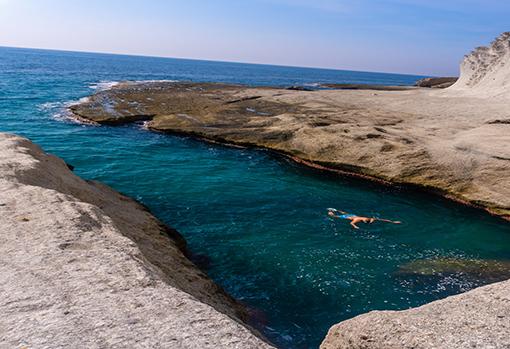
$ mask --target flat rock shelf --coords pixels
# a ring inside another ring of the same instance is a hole
[[[455,94],[451,97],[446,90],[415,89],[407,91],[339,90],[301,91],[208,83],[184,83],[162,82],[134,83],[126,82],[91,96],[87,101],[71,107],[72,113],[80,119],[102,124],[122,124],[140,120],[146,121],[149,129],[170,133],[191,135],[218,142],[271,149],[308,165],[395,184],[416,186],[473,206],[479,207],[504,218],[510,218],[510,150],[507,124],[495,121],[506,119],[507,99],[478,99]]]

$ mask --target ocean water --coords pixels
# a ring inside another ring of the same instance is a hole
[[[405,309],[467,290],[494,280],[459,272],[434,276],[400,275],[398,267],[417,260],[435,258],[510,260],[510,225],[479,211],[460,206],[431,195],[385,187],[363,181],[343,178],[304,168],[265,151],[232,148],[146,131],[139,124],[117,127],[83,125],[66,119],[65,106],[117,80],[180,80],[232,82],[256,85],[312,85],[328,82],[344,83],[409,84],[421,77],[413,76],[141,57],[5,48],[0,48],[0,131],[17,133],[28,137],[74,166],[76,173],[85,178],[102,181],[146,204],[164,222],[178,229],[188,240],[190,248],[211,277],[235,297],[252,309],[255,323],[271,341],[281,348],[317,348],[330,326],[342,320],[374,309]],[[332,221],[325,214],[329,206],[360,214],[402,220],[402,225],[374,224],[355,231],[344,221]]]

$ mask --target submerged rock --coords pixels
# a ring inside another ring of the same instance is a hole
[[[472,259],[450,258],[437,258],[433,259],[425,259],[413,261],[400,267],[395,275],[408,276],[408,275],[427,276],[461,274],[474,279],[482,280],[485,282],[492,282],[505,280],[510,278],[510,261]]]

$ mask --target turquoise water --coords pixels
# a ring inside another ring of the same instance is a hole
[[[174,80],[219,81],[282,86],[326,82],[408,84],[420,77],[409,76],[154,58],[0,48],[0,130],[25,135],[76,167],[75,172],[83,177],[102,181],[148,205],[158,217],[181,232],[209,275],[234,296],[253,309],[256,324],[280,348],[316,348],[332,324],[373,309],[404,309],[467,290],[488,281],[459,274],[425,278],[394,274],[400,265],[423,258],[445,257],[510,260],[510,233],[508,224],[475,210],[459,206],[433,196],[383,187],[361,181],[336,177],[303,168],[264,151],[236,149],[208,144],[190,139],[148,132],[137,125],[110,127],[87,126],[68,121],[61,112],[67,102],[76,100],[93,92],[99,82],[128,79],[135,80],[169,79]],[[347,223],[329,220],[324,213],[329,206],[360,214],[373,215],[404,221],[402,225],[375,224],[354,232]]]

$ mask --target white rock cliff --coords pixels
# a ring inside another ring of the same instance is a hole
[[[447,90],[480,97],[510,97],[510,32],[503,33],[487,47],[479,47],[465,57],[461,65],[461,74],[459,80],[451,87]]]

